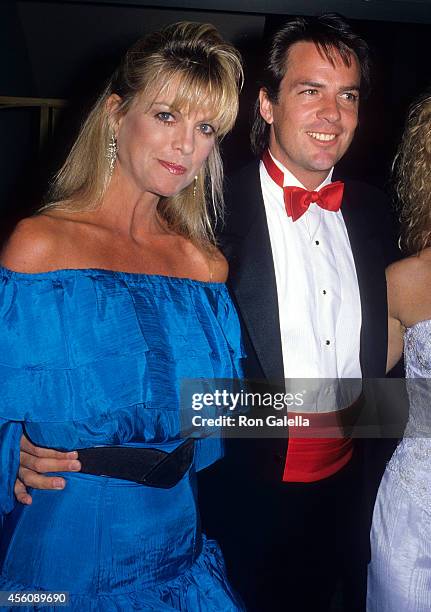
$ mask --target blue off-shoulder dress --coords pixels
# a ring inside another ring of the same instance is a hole
[[[219,612],[243,610],[242,605],[228,585],[220,549],[200,533],[195,473],[222,456],[222,440],[215,438],[196,440],[193,465],[179,482],[171,489],[154,488],[118,479],[78,473],[64,473],[68,485],[61,491],[34,490],[30,507],[14,503],[13,486],[18,471],[20,438],[23,430],[36,445],[65,450],[102,445],[131,445],[152,447],[170,452],[180,444],[180,383],[183,378],[233,378],[240,375],[241,346],[239,323],[225,285],[185,279],[91,269],[58,271],[36,274],[17,273],[0,268],[0,514],[4,517],[0,543],[0,591],[69,591],[70,609],[82,612],[149,610],[160,612],[176,610]]]

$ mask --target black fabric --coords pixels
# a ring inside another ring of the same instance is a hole
[[[226,561],[229,579],[244,599],[248,612],[329,612],[336,592],[341,603],[338,609],[348,612],[365,612],[366,566],[363,561],[366,555],[367,539],[366,526],[363,520],[364,504],[360,484],[362,471],[360,453],[356,453],[353,460],[341,471],[328,479],[313,483],[271,483],[260,481],[236,471],[227,463],[220,462],[199,475],[198,489],[204,531],[219,541]],[[222,502],[213,484],[217,480],[222,484],[224,493]],[[215,504],[217,508],[218,521],[213,509]]]
[[[228,283],[239,311],[243,326],[248,358],[246,362],[246,377],[279,381],[284,378],[277,299],[276,281],[269,235],[263,202],[258,166],[255,164],[241,172],[236,178],[227,181],[226,206],[226,224],[219,238],[221,248],[229,263],[229,274]]]
[[[78,455],[82,466],[81,472],[91,474],[116,478],[132,481],[143,485],[161,488],[170,488],[176,485],[188,470],[193,460],[194,446],[194,440],[188,438],[171,453],[156,449],[131,447],[98,447],[78,449]]]

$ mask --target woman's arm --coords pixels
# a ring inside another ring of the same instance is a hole
[[[402,355],[404,333],[406,329],[411,327],[420,321],[429,320],[431,316],[431,249],[428,248],[416,255],[412,255],[389,266],[386,271],[388,303],[388,333],[389,331],[387,370],[391,369],[395,365]]]
[[[7,268],[21,272],[30,273],[48,270],[56,267],[55,257],[61,247],[58,236],[51,230],[52,221],[43,215],[22,220],[16,227],[3,249],[0,256],[0,263]],[[27,487],[56,490],[65,488],[65,481],[62,477],[44,476],[45,472],[56,472],[79,471],[80,467],[76,452],[63,453],[58,451],[34,446],[26,437],[22,436],[19,456],[20,462],[18,474],[14,487],[14,493],[17,500],[24,504],[31,504],[32,500],[31,495],[27,492]]]
[[[400,313],[402,309],[400,298],[402,291],[403,262],[398,262],[389,266],[386,271],[388,309],[388,348],[386,372],[390,371],[398,362],[402,356],[403,348],[403,340],[405,328],[402,322]]]
[[[398,362],[401,358],[403,351],[403,343],[404,327],[400,321],[394,317],[388,316],[388,348],[386,372],[389,372]]]

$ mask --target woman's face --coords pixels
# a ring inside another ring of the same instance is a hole
[[[163,93],[158,95],[150,107],[146,101],[137,99],[128,112],[119,119],[117,133],[118,154],[116,169],[124,175],[138,191],[166,197],[174,195],[190,184],[199,171],[214,146],[218,126],[211,118],[212,113],[204,109],[185,109],[181,111],[172,107],[172,101],[175,100],[176,87],[172,86]]]

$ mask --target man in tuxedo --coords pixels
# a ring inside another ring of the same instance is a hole
[[[273,38],[256,106],[251,138],[258,159],[231,178],[228,185],[226,225],[220,242],[230,265],[229,284],[241,317],[247,358],[245,365],[245,377],[279,383],[285,379],[357,379],[385,376],[387,337],[385,268],[393,252],[385,198],[379,190],[359,182],[339,181],[334,167],[350,147],[357,126],[359,103],[369,84],[369,47],[339,16],[329,15],[318,18],[296,18],[288,22]],[[349,438],[329,439],[278,439],[229,440],[226,460],[202,475],[200,485],[204,527],[220,541],[230,576],[251,611],[323,612],[330,609],[337,587],[346,612],[365,609],[366,572],[369,522],[373,501],[363,482],[364,470],[370,466],[362,444]],[[222,485],[226,502],[220,501]],[[367,473],[370,481],[379,475]]]
[[[314,18],[294,18],[274,36],[256,108],[251,140],[258,159],[229,180],[227,199],[227,221],[220,241],[230,266],[229,284],[241,317],[246,352],[245,373],[248,378],[278,382],[294,378],[356,379],[385,376],[387,325],[385,267],[392,257],[390,234],[386,225],[385,196],[378,190],[360,182],[339,181],[334,167],[347,151],[357,128],[359,101],[369,85],[368,47],[341,18],[331,15]],[[226,460],[198,475],[204,527],[220,540],[232,581],[240,591],[250,612],[322,612],[329,610],[336,590],[343,591],[345,612],[364,609],[369,518],[372,501],[364,486],[364,449],[350,439],[296,440],[285,437],[278,439],[228,440]],[[24,440],[21,476],[25,484],[46,488],[64,487],[62,479],[41,480],[33,471],[80,469],[72,453],[68,460],[63,454],[32,447]],[[23,502],[30,501],[21,483],[16,491]]]

